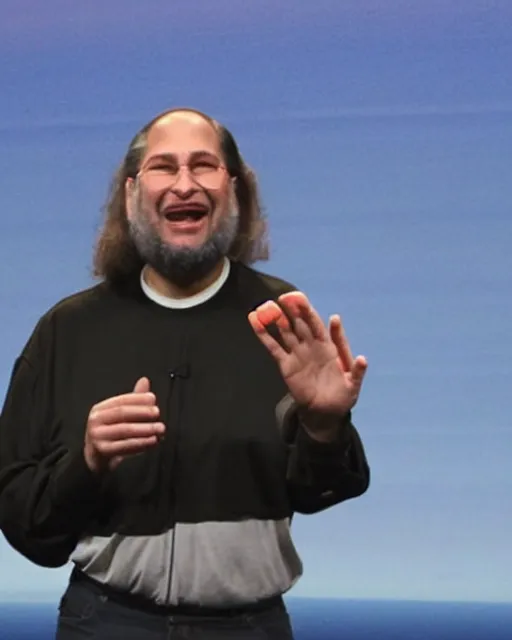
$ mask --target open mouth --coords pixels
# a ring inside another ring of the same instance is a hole
[[[189,205],[175,206],[166,208],[163,212],[164,217],[171,222],[196,222],[208,215],[209,211],[207,207],[199,204],[191,204]]]

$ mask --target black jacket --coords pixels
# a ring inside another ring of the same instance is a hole
[[[313,441],[299,425],[296,410],[274,361],[253,333],[246,315],[258,305],[295,288],[287,283],[239,264],[233,264],[228,280],[216,297],[192,309],[172,310],[158,306],[144,295],[137,278],[116,289],[104,283],[65,299],[43,316],[15,364],[0,421],[0,528],[11,545],[34,563],[45,566],[63,566],[83,535],[110,535],[113,531],[128,535],[157,534],[178,522],[227,521],[245,517],[276,518],[291,517],[294,512],[313,513],[364,493],[369,485],[369,470],[361,441],[349,418],[340,426],[338,441],[329,445]],[[83,456],[84,433],[90,408],[102,399],[130,391],[139,377],[148,376],[167,428],[165,439],[153,449],[125,460],[116,470],[100,477],[90,473]]]

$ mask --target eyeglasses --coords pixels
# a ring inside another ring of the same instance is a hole
[[[203,188],[215,190],[221,187],[224,177],[227,173],[227,168],[221,164],[217,164],[211,160],[202,160],[189,164],[162,164],[147,167],[138,171],[136,178],[144,176],[146,182],[152,189],[159,190],[157,189],[171,188],[178,182],[182,170],[186,169],[189,176],[196,184]]]

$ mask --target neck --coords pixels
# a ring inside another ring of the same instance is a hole
[[[144,277],[148,285],[158,293],[164,296],[176,299],[184,299],[198,294],[214,283],[221,275],[224,264],[223,258],[208,275],[187,287],[181,287],[170,281],[154,270],[151,266],[147,265],[144,272]]]

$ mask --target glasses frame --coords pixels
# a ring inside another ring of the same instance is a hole
[[[203,189],[217,190],[221,188],[221,184],[219,187],[205,187],[197,176],[194,176],[188,163],[181,163],[177,166],[177,170],[173,181],[169,179],[168,188],[173,188],[180,178],[183,169],[186,169],[189,177],[196,185]],[[154,167],[142,167],[137,172],[134,178],[137,183],[144,174],[153,171],[159,171]],[[221,163],[215,169],[216,172],[223,172],[228,176],[230,175],[226,166]]]

